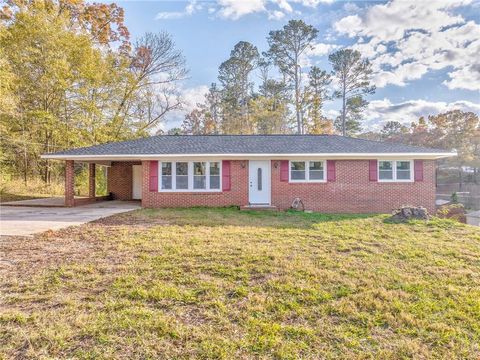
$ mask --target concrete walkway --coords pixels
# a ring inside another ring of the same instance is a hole
[[[0,235],[7,235],[28,236],[33,234],[50,230],[55,230],[75,225],[78,225],[105,217],[141,208],[140,202],[106,201],[72,208],[58,207],[43,207],[39,208],[20,206],[0,206]]]

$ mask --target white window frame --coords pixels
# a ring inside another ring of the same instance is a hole
[[[196,160],[176,160],[158,161],[159,164],[158,169],[158,192],[175,192],[179,193],[184,192],[221,192],[223,188],[222,181],[222,160],[203,160],[200,159]],[[202,162],[206,163],[206,189],[194,189],[193,186],[194,181],[193,166],[193,162]],[[177,162],[188,162],[188,189],[176,189],[176,166]],[[172,163],[172,189],[162,189],[162,163]],[[210,189],[210,163],[219,163],[219,189]]]
[[[380,182],[387,182],[391,183],[394,182],[400,182],[407,183],[414,182],[414,162],[413,160],[401,159],[377,159],[377,181]],[[409,162],[410,164],[410,179],[397,179],[397,162]],[[380,179],[380,162],[392,162],[393,164],[393,178],[391,179]]]
[[[288,170],[289,178],[289,182],[294,183],[323,183],[327,182],[327,161],[322,159],[318,159],[320,160],[289,160],[289,172]],[[305,164],[305,179],[292,179],[291,176],[291,163],[294,162],[304,162]],[[311,180],[310,177],[310,162],[322,162],[323,166],[323,179],[315,179]]]

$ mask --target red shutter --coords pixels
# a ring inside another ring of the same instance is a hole
[[[222,161],[222,190],[225,191],[230,191],[231,189],[231,162],[226,160]]]
[[[289,161],[287,160],[281,160],[280,163],[280,181],[287,182],[288,182],[289,178]]]
[[[378,180],[377,169],[377,160],[370,160],[369,163],[369,180],[372,181],[376,181]]]
[[[336,179],[336,164],[335,160],[327,160],[327,181],[329,181],[334,182]]]
[[[423,160],[414,160],[414,180],[417,181],[423,181]]]
[[[149,191],[152,192],[157,192],[158,190],[158,161],[150,161],[149,176]]]

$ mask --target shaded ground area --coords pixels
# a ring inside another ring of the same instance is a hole
[[[235,209],[200,209],[140,210],[113,216],[79,226],[26,238],[16,237],[2,238],[0,251],[8,261],[0,264],[0,357],[33,358],[175,358],[179,359],[246,358],[380,358],[384,359],[421,358],[477,359],[480,354],[480,232],[475,228],[445,220],[399,224],[386,222],[386,216],[323,215],[319,214],[242,212]]]
[[[48,206],[57,207],[65,207],[65,197],[46,197],[44,198],[17,199],[19,200],[2,202],[2,206],[23,206],[44,207],[50,207]]]
[[[0,235],[14,235],[25,236],[49,230],[56,230],[74,225],[78,225],[104,217],[140,208],[140,202],[105,201],[87,205],[70,208],[52,207],[3,206],[0,209]]]
[[[5,192],[1,192],[0,195],[0,203],[17,201],[30,200],[34,199],[45,198],[49,196],[50,195],[22,195],[11,193]]]

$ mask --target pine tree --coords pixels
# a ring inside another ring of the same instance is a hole
[[[294,94],[293,99],[293,103],[295,110],[297,126],[297,131],[299,134],[303,133],[303,122],[302,117],[303,111],[302,90],[302,71],[300,63],[302,55],[308,50],[313,48],[313,45],[318,33],[317,29],[310,25],[305,24],[302,20],[291,20],[284,26],[282,30],[270,31],[268,38],[267,38],[269,46],[268,55],[279,69],[288,83],[292,87]]]
[[[329,60],[333,68],[333,73],[336,78],[338,84],[338,88],[334,93],[334,97],[342,99],[342,108],[340,118],[336,127],[341,129],[343,136],[357,132],[361,129],[360,123],[362,112],[368,104],[363,96],[375,93],[375,86],[370,85],[373,70],[369,61],[365,59],[361,59],[361,54],[358,50],[342,49],[330,55]]]

